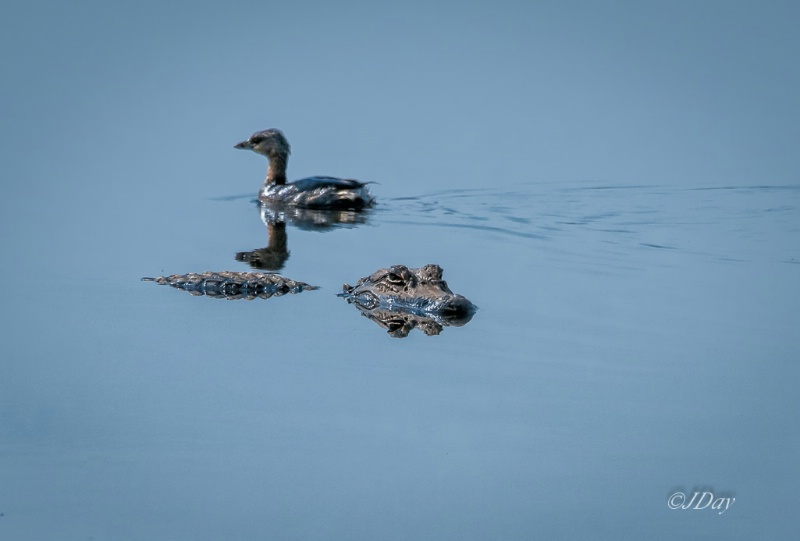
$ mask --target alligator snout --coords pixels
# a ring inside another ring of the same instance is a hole
[[[455,320],[465,319],[461,325],[466,324],[477,311],[477,307],[465,297],[458,295],[454,295],[443,304],[439,310],[444,317],[452,318],[450,322],[454,324]]]

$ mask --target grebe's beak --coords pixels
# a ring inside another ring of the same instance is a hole
[[[234,148],[239,149],[250,149],[252,148],[248,141],[242,141],[234,146]]]

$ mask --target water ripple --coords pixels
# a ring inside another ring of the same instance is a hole
[[[593,185],[563,187],[551,183],[542,185],[528,184],[514,190],[482,189],[444,190],[413,197],[386,199],[379,208],[380,222],[401,225],[468,229],[480,234],[498,235],[540,241],[546,240],[582,243],[572,249],[595,249],[599,243],[628,246],[632,254],[636,246],[692,255],[707,256],[719,261],[744,261],[767,257],[773,260],[787,261],[798,257],[797,233],[800,229],[800,185],[773,186],[769,185],[735,186]]]

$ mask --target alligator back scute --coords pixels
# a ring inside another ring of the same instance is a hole
[[[169,285],[175,288],[184,290],[196,296],[204,296],[234,300],[240,299],[251,300],[258,298],[267,299],[273,296],[280,296],[290,293],[295,294],[303,291],[319,289],[318,287],[290,279],[274,273],[222,271],[220,272],[211,272],[179,274],[154,278],[144,277],[142,281],[151,281],[161,285]]]

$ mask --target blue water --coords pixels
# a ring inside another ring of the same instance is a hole
[[[623,4],[429,7],[422,18],[415,9],[354,6],[113,7],[88,2],[75,7],[19,8],[3,20],[3,99],[0,270],[0,540],[278,539],[793,539],[800,533],[792,507],[800,476],[800,399],[794,388],[800,374],[800,161],[796,156],[800,82],[789,52],[798,49],[796,6],[705,4],[654,8]],[[289,222],[283,275],[321,288],[264,300],[217,300],[139,281],[145,275],[249,269],[235,254],[269,246],[269,233],[253,200],[266,171],[266,161],[231,145],[268,126],[282,127],[293,146],[289,177],[328,174],[369,180],[380,204],[354,223],[315,228]],[[430,337],[416,330],[396,339],[336,295],[347,284],[393,263],[415,267],[438,263],[450,287],[480,307],[471,322]],[[736,499],[727,510],[669,508],[668,500],[676,491]]]

